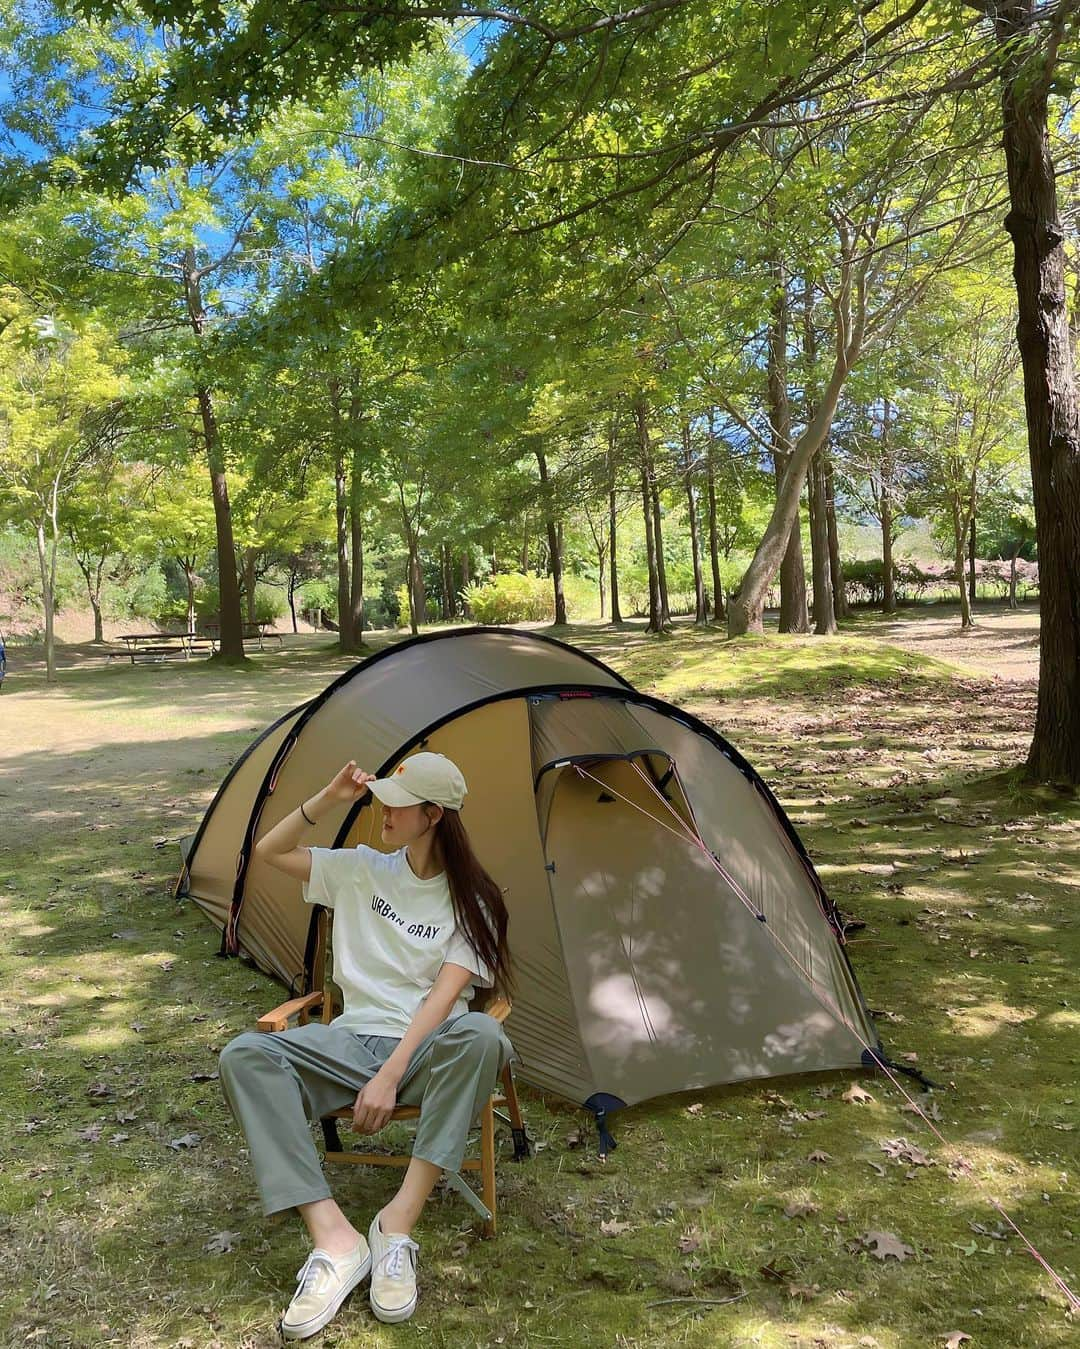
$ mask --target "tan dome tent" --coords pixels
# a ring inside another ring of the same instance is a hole
[[[505,628],[476,628],[433,634],[388,647],[348,671],[311,702],[286,714],[249,747],[226,777],[189,847],[177,892],[192,897],[223,931],[222,955],[245,955],[296,993],[308,989],[314,915],[294,881],[254,857],[255,840],[319,788],[350,758],[383,776],[420,747],[445,752],[461,766],[470,788],[463,815],[479,856],[506,890],[517,985],[509,1027],[526,1081],[602,1112],[666,1093],[730,1082],[872,1063],[882,1050],[844,950],[841,925],[792,826],[760,777],[724,739],[693,716],[635,689],[600,661],[550,638]],[[370,797],[321,820],[308,839],[323,846],[381,845]]]

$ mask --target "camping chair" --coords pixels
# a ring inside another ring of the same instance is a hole
[[[495,1108],[506,1106],[514,1141],[514,1161],[524,1160],[529,1154],[529,1147],[509,1062],[500,1076],[501,1089],[494,1092],[480,1111],[480,1157],[464,1159],[461,1171],[479,1171],[482,1189],[479,1195],[458,1173],[444,1172],[447,1181],[477,1213],[482,1221],[481,1235],[492,1238],[496,1233]],[[322,986],[306,995],[289,1000],[258,1019],[257,1030],[271,1033],[287,1029],[290,1016],[297,1016],[299,1024],[307,1024],[314,1009],[320,1008],[320,1021],[329,1024],[335,1013],[334,997],[327,974],[330,915],[326,909],[318,911],[313,969]],[[411,1159],[407,1154],[364,1153],[344,1149],[338,1133],[338,1120],[352,1122],[352,1107],[344,1107],[321,1119],[325,1147],[324,1161],[385,1166],[407,1167]],[[472,1010],[482,1010],[502,1023],[510,1013],[511,1003],[504,997],[491,998],[487,991],[475,999]],[[421,1112],[420,1107],[399,1105],[391,1116],[391,1122],[417,1119]]]

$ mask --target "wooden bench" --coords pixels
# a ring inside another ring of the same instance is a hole
[[[244,622],[241,626],[242,641],[257,641],[260,650],[265,650],[265,641],[276,640],[281,648],[284,644],[282,634],[273,629],[272,625],[268,623],[253,622]],[[202,630],[209,639],[216,643],[220,642],[220,622],[212,621],[204,624]]]
[[[108,664],[116,657],[127,657],[133,665],[137,663],[160,663],[171,656],[181,656],[188,660],[193,655],[205,652],[213,653],[216,649],[216,644],[212,638],[189,632],[181,633],[150,633],[121,635],[120,640],[126,645],[124,650],[115,649],[105,653]]]

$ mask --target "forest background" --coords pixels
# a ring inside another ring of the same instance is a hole
[[[966,627],[977,594],[1041,595],[1043,675],[1028,772],[1044,781],[1080,781],[1080,452],[1071,354],[1080,274],[1070,227],[1076,168],[1072,109],[1076,5],[886,3],[741,6],[662,0],[614,15],[552,3],[491,12],[465,6],[204,4],[8,3],[0,32],[5,167],[0,216],[0,580],[8,628],[41,633],[53,678],[56,605],[89,605],[101,640],[107,619],[140,618],[187,630],[218,621],[223,661],[243,660],[242,623],[299,612],[336,628],[342,652],[361,651],[367,627],[469,618],[485,621],[643,616],[657,635],[681,612],[739,633],[760,629],[766,604],[778,604],[780,631],[831,633],[854,600],[884,607],[953,588]]]

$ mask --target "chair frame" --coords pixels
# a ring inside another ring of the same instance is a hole
[[[480,1110],[480,1156],[464,1158],[460,1172],[479,1172],[480,1194],[457,1173],[443,1172],[447,1181],[479,1215],[483,1237],[494,1237],[497,1232],[497,1211],[495,1125],[497,1108],[506,1107],[514,1143],[513,1161],[528,1159],[530,1151],[510,1063],[501,1072],[500,1085]],[[334,1001],[327,974],[331,914],[323,908],[318,912],[313,964],[321,986],[306,995],[290,999],[258,1018],[255,1029],[270,1033],[286,1030],[293,1015],[300,1025],[307,1024],[316,1010],[322,1023],[329,1024],[334,1014]],[[338,1120],[352,1122],[352,1107],[343,1107],[320,1120],[324,1139],[324,1160],[330,1162],[407,1168],[411,1155],[359,1152],[343,1147],[338,1130]],[[502,1024],[511,1011],[511,1003],[504,997],[495,997],[479,1008]],[[397,1106],[388,1122],[418,1119],[421,1113],[420,1106]]]

